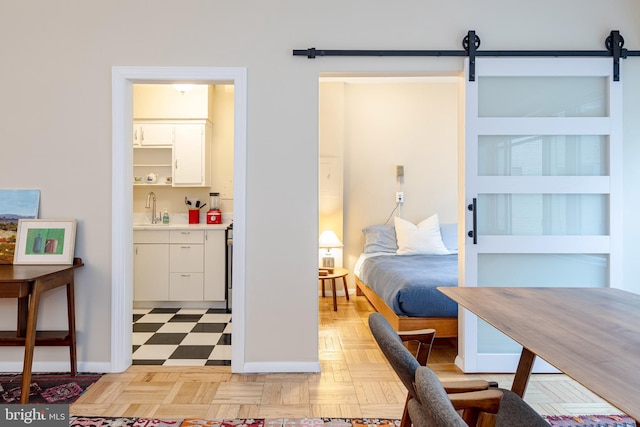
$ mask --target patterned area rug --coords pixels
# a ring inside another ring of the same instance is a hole
[[[40,403],[49,404],[71,404],[92,384],[101,378],[102,374],[81,374],[74,376],[67,374],[34,374],[31,379],[29,398],[29,404],[36,404]],[[0,377],[0,404],[13,404],[20,403],[22,374],[2,374]]]
[[[573,427],[577,426],[584,427],[635,427],[636,425],[635,421],[626,415],[582,415],[580,416],[546,416],[547,421],[554,427]]]
[[[221,427],[375,427],[396,427],[400,426],[400,420],[394,419],[370,418],[279,418],[257,419],[212,419],[208,420],[192,418],[182,419],[162,419],[115,417],[91,417],[71,416],[70,421],[70,426],[83,427],[186,427],[200,426]],[[636,423],[629,417],[622,415],[585,415],[581,416],[545,416],[552,427],[635,427]]]
[[[370,427],[374,426],[385,427],[398,427],[401,420],[388,419],[362,418],[358,419],[318,418],[279,418],[257,419],[214,419],[208,420],[191,418],[174,420],[166,419],[133,418],[115,417],[87,417],[71,416],[70,421],[70,426],[99,427],[186,427],[201,426],[224,427]]]

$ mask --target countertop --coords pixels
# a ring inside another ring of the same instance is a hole
[[[224,230],[232,223],[213,224],[209,224],[205,223],[194,224],[182,223],[173,223],[165,224],[159,223],[155,224],[147,223],[133,223],[133,231],[146,230],[165,230],[163,229],[172,230]]]

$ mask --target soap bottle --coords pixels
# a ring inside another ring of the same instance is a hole
[[[165,209],[162,218],[162,223],[165,224],[169,224],[170,219],[169,216],[167,209]]]

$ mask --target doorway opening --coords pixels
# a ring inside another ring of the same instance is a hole
[[[229,237],[232,233],[233,205],[234,86],[230,84],[145,84],[133,84],[133,203],[134,249],[133,365],[192,366],[225,366],[231,364],[231,278]]]
[[[234,332],[232,338],[231,365],[233,372],[244,372],[244,287],[246,179],[246,95],[247,85],[246,68],[170,67],[114,67],[112,74],[113,143],[112,148],[112,303],[111,342],[111,372],[125,371],[132,363],[132,350],[133,264],[133,152],[132,148],[133,122],[133,84],[155,84],[186,83],[210,85],[233,85],[234,90],[233,97],[233,190],[234,200],[232,221],[234,225],[233,266],[233,288]]]
[[[444,75],[379,75],[375,74],[339,76],[335,72],[319,78],[319,234],[326,229],[333,230],[345,246],[335,249],[337,266],[346,268],[350,273],[348,277],[349,288],[353,291],[364,244],[363,228],[374,225],[393,224],[393,216],[399,216],[415,224],[437,212],[441,225],[458,223],[458,146],[465,132],[461,124],[463,76],[454,72]],[[404,203],[396,203],[396,192],[403,192]],[[398,177],[398,166],[403,166],[404,176]]]

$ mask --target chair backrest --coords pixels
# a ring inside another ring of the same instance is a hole
[[[448,395],[435,373],[427,367],[420,366],[416,371],[415,384],[417,399],[411,399],[408,403],[408,411],[414,427],[466,427],[467,424],[455,409],[451,399],[455,399],[455,395]],[[489,412],[498,414],[493,418],[481,418],[477,425],[493,425],[497,427],[548,427],[548,422],[516,394],[508,390],[500,389],[494,389],[482,392],[457,394],[457,396],[467,395],[465,398],[457,399],[458,403],[465,402],[464,408],[475,408],[488,407],[480,402],[483,401],[490,402],[478,396],[472,398],[468,395],[480,393],[498,392],[500,397],[499,407]],[[472,400],[475,400],[475,404],[471,404]]]
[[[413,384],[416,370],[420,365],[412,353],[405,346],[396,332],[382,315],[377,312],[370,314],[368,321],[370,329],[378,345],[394,370],[409,392],[412,397],[416,398],[416,392]]]
[[[433,371],[426,367],[421,366],[416,370],[415,383],[415,387],[418,398],[410,401],[408,407],[409,413],[414,427],[468,427],[462,418],[454,408],[448,395],[437,377]]]

